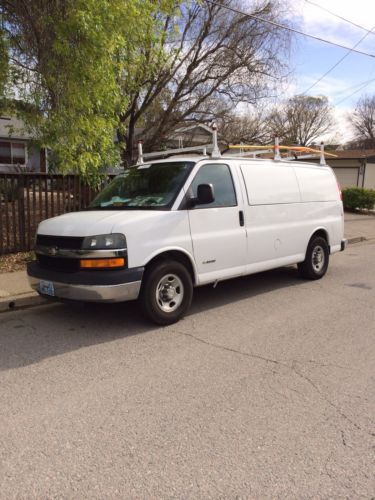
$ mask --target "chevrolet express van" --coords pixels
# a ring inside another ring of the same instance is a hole
[[[139,299],[145,315],[154,322],[164,325],[176,322],[187,312],[191,303],[194,287],[296,263],[303,278],[314,280],[322,278],[327,271],[330,255],[345,249],[343,210],[340,190],[331,167],[292,161],[276,161],[260,159],[195,157],[189,156],[153,161],[132,167],[114,179],[94,200],[86,210],[45,220],[39,225],[36,238],[36,260],[27,266],[31,286],[42,295],[71,300],[98,302],[118,302]]]

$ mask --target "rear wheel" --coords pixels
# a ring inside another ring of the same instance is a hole
[[[310,241],[307,250],[305,260],[301,263],[298,264],[298,270],[301,276],[306,279],[315,280],[322,278],[325,274],[327,270],[329,262],[329,248],[326,239],[320,236],[315,236]]]
[[[143,312],[146,317],[152,321],[160,325],[166,325],[174,323],[181,319],[190,306],[192,300],[193,288],[192,279],[188,271],[182,263],[175,261],[161,261],[146,270],[140,296],[140,301]]]

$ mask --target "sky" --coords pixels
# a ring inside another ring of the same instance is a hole
[[[334,106],[337,125],[336,132],[341,141],[350,140],[352,133],[346,122],[345,117],[355,106],[362,94],[375,94],[375,57],[370,57],[352,52],[331,72],[312,88],[308,90],[310,86],[343,57],[348,51],[295,34],[291,55],[290,64],[293,71],[286,93],[292,95],[307,92],[308,95],[324,95],[328,97],[330,104]],[[295,28],[305,32],[352,48],[366,34],[366,30],[374,30],[374,34],[370,32],[356,48],[362,51],[375,55],[375,0],[310,0],[326,9],[359,25],[365,29],[358,28],[330,14],[322,9],[303,0],[290,0],[292,19]],[[374,81],[365,85],[370,79]]]

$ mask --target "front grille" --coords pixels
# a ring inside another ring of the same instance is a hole
[[[66,272],[76,272],[80,270],[80,260],[76,259],[56,257],[52,257],[40,254],[36,254],[37,260],[39,262],[40,266],[48,269],[57,271]]]
[[[84,238],[82,237],[59,236],[45,235],[38,234],[37,236],[36,243],[38,247],[38,245],[56,247],[63,249],[70,249],[72,250],[81,249]]]

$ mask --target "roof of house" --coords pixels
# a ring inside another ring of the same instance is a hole
[[[330,153],[335,154],[338,158],[339,159],[364,159],[375,156],[375,149],[355,149],[351,150],[339,150],[329,151]]]
[[[208,126],[204,124],[198,123],[191,123],[193,124],[186,125],[178,128],[174,130],[170,136],[173,137],[179,135],[183,133],[192,131],[193,130],[197,130],[197,129],[207,133],[210,135],[214,134],[213,133],[213,129]]]

